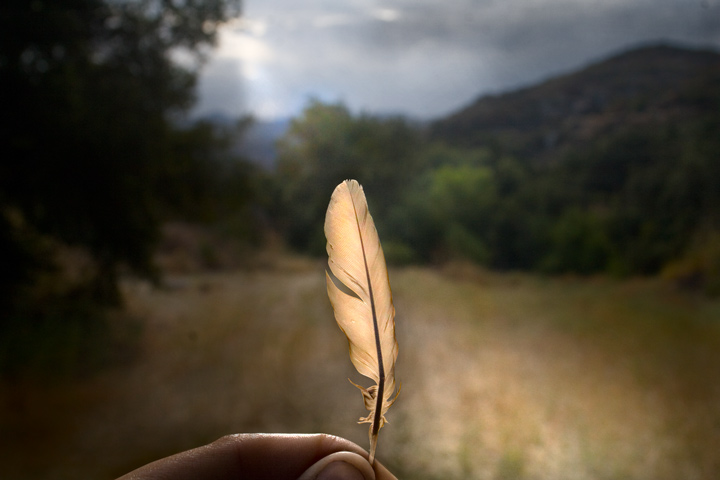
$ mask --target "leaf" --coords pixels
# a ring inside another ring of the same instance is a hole
[[[352,382],[361,390],[366,408],[370,411],[368,416],[360,419],[360,423],[370,423],[370,464],[374,461],[379,429],[386,423],[385,414],[397,396],[393,397],[395,390],[394,369],[398,351],[394,325],[394,310],[385,259],[375,226],[369,211],[362,187],[354,180],[347,180],[336,187],[332,195],[325,219],[325,234],[327,239],[328,265],[326,272],[327,289],[337,323],[348,338],[351,361],[359,373],[375,381],[375,385],[367,389]]]

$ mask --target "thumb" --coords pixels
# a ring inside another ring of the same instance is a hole
[[[345,451],[340,451],[327,456],[318,461],[314,464],[300,476],[298,480],[375,480],[375,473],[368,460],[357,454]]]

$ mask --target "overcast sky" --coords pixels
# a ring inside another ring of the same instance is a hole
[[[198,113],[252,114],[264,120],[298,114],[311,98],[343,102],[353,110],[379,114],[400,113],[423,119],[441,116],[469,103],[481,94],[505,91],[575,69],[623,49],[645,43],[661,41],[720,49],[720,0],[245,0],[243,18],[222,28],[218,48],[200,76]]]

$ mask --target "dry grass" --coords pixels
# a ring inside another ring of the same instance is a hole
[[[563,279],[550,280],[518,275],[495,275],[456,265],[443,272],[420,269],[392,270],[400,355],[396,371],[403,390],[380,437],[379,458],[402,478],[425,479],[715,479],[720,475],[720,303],[676,293],[655,282]],[[170,290],[156,291],[136,283],[125,288],[131,313],[145,320],[141,356],[132,364],[71,385],[40,386],[29,384],[5,387],[0,418],[0,468],[3,478],[34,479],[111,478],[148,461],[235,432],[326,432],[341,435],[367,447],[367,427],[353,423],[363,412],[360,394],[345,378],[367,384],[350,366],[344,337],[334,323],[325,293],[321,264],[299,261],[277,263],[269,270],[173,278]]]

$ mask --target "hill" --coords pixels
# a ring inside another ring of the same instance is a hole
[[[454,114],[419,128],[404,120],[353,116],[343,105],[312,104],[292,125],[281,145],[276,178],[280,229],[292,247],[320,254],[326,245],[320,228],[327,206],[327,193],[344,178],[355,178],[366,188],[378,231],[382,231],[388,259],[398,263],[441,263],[459,258],[501,270],[531,270],[553,273],[636,275],[666,274],[684,285],[701,287],[710,293],[720,294],[720,99],[720,53],[661,45],[635,49],[537,85],[501,95],[484,97]]]
[[[633,127],[667,124],[718,112],[720,103],[720,53],[710,50],[698,50],[665,45],[655,45],[630,50],[571,73],[547,80],[541,84],[499,95],[483,96],[464,108],[430,125],[431,137],[456,145],[471,147],[491,145],[513,155],[545,158],[587,143],[602,136],[614,135]]]

